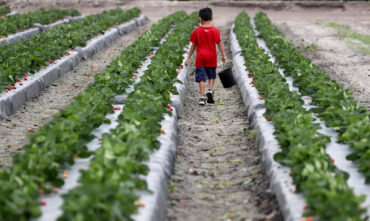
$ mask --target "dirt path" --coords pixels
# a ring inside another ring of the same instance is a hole
[[[106,67],[113,59],[118,57],[124,49],[133,42],[145,31],[149,29],[153,21],[149,21],[146,25],[138,28],[126,35],[119,38],[108,47],[101,51],[91,58],[77,66],[73,71],[69,72],[55,82],[49,87],[38,97],[33,100],[28,102],[16,112],[16,114],[0,121],[0,170],[11,166],[12,162],[12,157],[16,152],[21,151],[23,146],[28,142],[27,134],[27,130],[32,129],[37,132],[37,128],[49,122],[56,113],[70,104],[71,100],[81,92],[86,89],[88,85],[94,81],[94,76],[99,73],[103,72]]]
[[[224,89],[217,78],[215,86],[215,105],[198,106],[199,92],[198,84],[194,82],[194,75],[190,75],[187,96],[185,102],[185,110],[184,117],[180,121],[179,144],[175,172],[170,182],[170,195],[168,221],[181,220],[246,220],[282,220],[276,201],[268,188],[267,178],[263,171],[259,157],[259,153],[255,143],[253,132],[250,132],[245,109],[241,99],[239,88],[235,86],[230,89]],[[224,39],[226,50],[228,50],[227,38],[231,23],[227,23],[220,30]],[[228,59],[231,59],[230,52],[228,52]],[[191,171],[194,167],[196,172]]]

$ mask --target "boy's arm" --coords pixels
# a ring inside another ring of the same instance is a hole
[[[196,49],[196,46],[193,42],[192,44],[189,51],[188,56],[185,62],[185,66],[189,66],[188,65],[193,54],[195,49]]]
[[[224,46],[222,42],[221,41],[218,45],[218,47],[222,55],[222,59],[223,63],[227,63],[225,62],[227,61],[224,49]]]

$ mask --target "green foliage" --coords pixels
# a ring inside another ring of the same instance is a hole
[[[60,186],[64,183],[63,178],[63,170],[73,164],[75,155],[82,157],[89,156],[85,144],[92,139],[91,131],[106,120],[105,115],[113,112],[112,104],[115,93],[122,94],[128,86],[133,82],[132,77],[138,66],[152,50],[151,44],[158,45],[159,41],[170,28],[173,23],[183,17],[186,12],[179,12],[159,22],[153,26],[151,30],[147,32],[125,50],[120,58],[112,62],[104,73],[96,76],[96,81],[86,90],[77,96],[68,107],[58,113],[51,122],[42,127],[37,133],[30,136],[30,143],[24,147],[24,153],[15,156],[13,167],[0,173],[0,220],[28,220],[39,216],[40,212],[39,205],[40,189],[47,193],[52,191],[54,187]],[[92,186],[89,190],[93,191],[95,190]]]
[[[11,12],[11,10],[9,6],[3,6],[5,7],[0,7],[0,20],[2,15],[3,16]]]
[[[130,216],[137,210],[137,203],[138,197],[135,191],[148,189],[146,183],[139,177],[148,173],[148,167],[142,162],[149,159],[149,154],[160,147],[157,138],[160,134],[160,123],[166,113],[171,114],[167,106],[170,102],[170,93],[176,80],[177,74],[176,68],[183,62],[184,47],[188,44],[191,32],[198,23],[197,14],[193,12],[190,16],[182,15],[175,28],[169,35],[166,42],[160,46],[152,61],[141,80],[135,87],[135,91],[128,96],[124,109],[118,120],[119,125],[109,134],[103,135],[102,147],[97,151],[88,171],[84,172],[80,180],[81,186],[71,191],[65,195],[64,213],[60,220],[79,220],[83,219],[100,220],[131,220]],[[92,187],[97,187],[94,192],[90,191]],[[88,197],[91,193],[95,197]]]
[[[56,60],[64,54],[67,54],[69,49],[72,49],[78,46],[85,46],[87,41],[99,34],[103,34],[108,28],[126,21],[140,15],[140,10],[136,8],[124,12],[120,7],[112,10],[104,12],[100,14],[92,15],[80,20],[76,20],[68,24],[58,26],[49,30],[50,31],[40,33],[27,40],[18,42],[0,47],[0,90],[4,90],[15,83],[17,79],[22,77],[28,73],[34,73],[38,71],[43,67],[47,66],[49,62]]]
[[[0,36],[6,36],[10,34],[15,33],[18,31],[25,30],[33,27],[33,24],[37,23],[45,25],[52,23],[63,18],[67,16],[76,16],[81,14],[77,10],[73,9],[64,10],[56,9],[49,9],[47,10],[42,8],[34,12],[31,12],[23,14],[18,14],[10,16],[5,17],[0,20]]]
[[[276,57],[280,65],[285,69],[285,73],[293,77],[295,84],[300,90],[305,95],[311,96],[313,104],[319,107],[313,110],[318,113],[321,119],[325,120],[328,126],[333,127],[341,135],[339,141],[350,145],[353,152],[347,157],[359,166],[359,171],[363,173],[366,178],[366,182],[370,184],[370,157],[369,153],[370,147],[370,116],[365,107],[360,106],[358,102],[354,100],[352,93],[348,90],[343,88],[334,81],[330,80],[329,76],[321,71],[318,66],[311,64],[311,60],[303,57],[292,44],[284,40],[282,35],[271,23],[265,14],[259,13],[256,17],[256,24],[264,37],[272,52]]]
[[[319,136],[317,132],[320,127],[315,124],[311,114],[302,107],[303,102],[297,93],[289,91],[289,87],[285,79],[279,74],[277,66],[270,62],[268,55],[263,50],[258,47],[252,27],[249,21],[249,16],[243,12],[238,15],[235,21],[234,31],[240,44],[247,68],[254,78],[255,85],[259,92],[265,100],[266,110],[265,116],[268,116],[274,124],[275,131],[275,135],[280,145],[282,152],[276,154],[275,159],[281,163],[290,167],[293,181],[299,191],[304,193],[307,203],[307,209],[304,214],[317,217],[321,220],[361,220],[361,216],[365,211],[360,209],[360,205],[364,198],[355,196],[353,192],[346,184],[347,175],[335,167],[330,158],[325,152],[325,148],[329,141],[329,137]],[[279,44],[274,45],[277,49],[284,41],[281,37],[270,34],[270,38],[275,38],[280,40]],[[259,24],[260,29],[266,27]],[[288,55],[292,51],[285,51]],[[256,23],[259,23],[257,15]]]

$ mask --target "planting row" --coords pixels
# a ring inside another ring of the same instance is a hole
[[[363,173],[366,178],[366,182],[370,184],[370,157],[369,153],[370,147],[370,113],[353,98],[352,93],[348,90],[344,89],[334,81],[330,80],[329,76],[321,71],[318,66],[311,64],[311,60],[304,58],[296,48],[289,42],[285,40],[283,36],[271,23],[265,13],[259,13],[256,17],[256,24],[261,34],[265,39],[272,52],[287,75],[293,77],[295,86],[299,88],[302,94],[312,97],[312,103],[318,106],[312,110],[319,114],[320,118],[325,120],[329,127],[335,128],[340,135],[339,141],[347,144],[351,146],[353,151],[347,158],[356,163],[359,167],[359,171]]]
[[[63,18],[67,16],[77,16],[81,14],[78,11],[74,9],[63,10],[59,9],[44,9],[42,8],[34,12],[30,12],[25,14],[18,14],[11,16],[7,16],[1,19],[0,20],[0,35],[2,39],[9,35],[17,32],[21,32],[32,27],[36,23],[44,25],[52,23]]]
[[[361,220],[365,210],[359,207],[365,198],[362,196],[357,197],[347,185],[346,180],[348,175],[337,169],[333,163],[331,158],[324,152],[330,138],[318,134],[320,128],[314,121],[312,114],[302,107],[304,103],[301,97],[297,92],[290,90],[285,78],[280,75],[278,67],[271,62],[268,55],[257,44],[255,35],[248,16],[246,13],[241,13],[236,17],[234,30],[242,50],[242,55],[245,60],[245,65],[250,72],[248,75],[253,78],[251,86],[257,88],[266,108],[265,119],[272,122],[275,129],[274,134],[280,145],[282,152],[275,154],[275,160],[291,168],[291,176],[296,187],[292,192],[302,192],[306,198],[307,204],[305,208],[305,216],[313,216],[323,220]]]
[[[15,82],[20,81],[23,76],[39,71],[43,67],[47,66],[62,57],[68,55],[69,50],[78,46],[85,46],[87,41],[97,35],[103,33],[110,27],[127,21],[140,15],[140,10],[136,8],[129,10],[125,12],[118,8],[98,14],[85,17],[84,19],[72,21],[71,23],[53,28],[46,32],[43,32],[27,40],[19,42],[9,45],[1,46],[0,55],[0,90],[12,90]]]
[[[86,145],[93,137],[90,132],[108,119],[104,117],[108,113],[113,113],[112,103],[116,94],[124,94],[127,87],[134,82],[132,77],[143,60],[153,51],[152,46],[158,46],[160,40],[170,29],[172,25],[186,16],[186,12],[178,12],[161,20],[152,27],[150,31],[146,32],[134,43],[125,49],[120,58],[111,63],[104,73],[97,75],[94,83],[87,89],[76,97],[68,107],[58,113],[51,122],[44,126],[35,134],[30,136],[30,143],[24,147],[24,153],[14,157],[14,166],[6,171],[0,173],[0,220],[27,220],[31,218],[40,216],[40,196],[44,193],[49,193],[64,183],[64,175],[63,170],[71,166],[77,157],[85,157],[91,154],[87,149]],[[94,201],[93,196],[101,191],[92,187],[84,190],[97,191],[97,193],[85,195],[87,201]],[[117,213],[117,207],[108,208],[104,206],[106,212]],[[72,209],[76,206],[71,201],[66,207]],[[124,211],[124,207],[120,207],[119,212]],[[96,204],[102,206],[103,201]]]
[[[184,48],[188,43],[191,32],[198,23],[197,13],[187,16],[182,16],[179,22],[152,59],[151,63],[139,82],[135,87],[135,91],[128,96],[124,103],[124,109],[118,119],[118,126],[108,134],[104,135],[102,141],[102,148],[97,151],[88,171],[84,172],[80,180],[81,186],[65,195],[64,214],[61,220],[70,220],[77,216],[87,217],[93,220],[129,220],[131,215],[136,212],[139,205],[144,206],[137,202],[138,198],[134,191],[147,190],[147,184],[140,176],[148,174],[148,167],[142,162],[148,160],[151,153],[160,147],[158,137],[161,133],[165,133],[161,127],[160,123],[164,118],[164,114],[171,114],[173,109],[169,106],[171,93],[177,93],[174,85],[177,81],[178,67],[183,61]],[[86,201],[86,195],[91,195],[93,190],[94,197]]]
[[[5,7],[0,7],[0,19],[3,15],[4,16],[10,13],[11,11],[10,7],[8,6],[3,6]]]

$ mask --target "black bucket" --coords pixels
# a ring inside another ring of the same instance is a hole
[[[233,76],[232,68],[229,68],[225,69],[218,74],[224,88],[229,88],[235,85],[236,83],[236,82]]]

